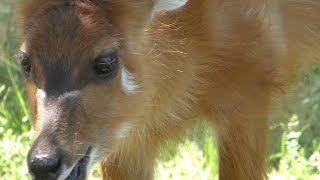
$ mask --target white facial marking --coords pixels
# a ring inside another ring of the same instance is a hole
[[[154,10],[157,11],[165,10],[166,11],[173,10],[179,8],[187,2],[187,0],[160,0],[156,5]]]
[[[67,92],[60,95],[59,95],[58,99],[60,100],[69,98],[76,97],[80,95],[80,91],[76,90],[68,92]],[[47,95],[45,91],[41,89],[37,89],[36,93],[37,99],[37,100],[40,99],[44,99],[48,96]]]
[[[58,98],[53,101],[48,101],[47,93],[45,91],[41,89],[37,89],[36,93],[37,103],[37,108],[39,123],[40,123],[38,127],[43,127],[43,125],[47,123],[46,120],[47,119],[56,119],[58,120],[60,115],[62,114],[63,109],[59,108],[59,104],[64,101],[71,98],[75,98],[79,96],[80,96],[80,91],[77,90],[64,93],[58,96]],[[52,118],[52,117],[56,117],[57,118]]]
[[[20,51],[26,53],[26,44],[27,43],[23,42],[20,48]]]
[[[125,67],[122,68],[121,77],[121,81],[122,89],[123,89],[125,93],[130,94],[134,94],[137,90],[139,87],[134,80],[134,79],[133,75],[129,72],[128,71]]]
[[[67,92],[60,95],[59,95],[58,99],[61,100],[65,99],[72,98],[80,96],[80,91],[76,90],[68,92]]]
[[[44,123],[43,121],[46,119],[47,115],[50,115],[57,114],[56,109],[52,110],[51,110],[50,114],[47,113],[47,109],[45,101],[46,101],[47,96],[45,91],[41,89],[37,89],[36,93],[37,105],[37,112],[39,121],[36,122],[39,122],[38,128],[42,128]],[[56,112],[53,112],[54,111]]]
[[[42,99],[46,98],[46,92],[45,91],[41,89],[37,89],[36,93],[37,101],[38,99]]]
[[[132,128],[132,124],[128,122],[126,122],[122,124],[121,123],[119,131],[117,133],[117,137],[120,138],[125,138],[128,134]]]

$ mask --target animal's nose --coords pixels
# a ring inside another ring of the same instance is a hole
[[[30,173],[32,174],[34,179],[44,180],[45,179],[56,179],[57,177],[57,173],[59,170],[60,166],[60,162],[59,158],[57,154],[38,154],[34,156],[31,155],[28,159],[28,164]]]
[[[61,155],[61,151],[57,147],[56,143],[54,139],[44,135],[39,135],[39,136],[34,143],[29,151],[28,155],[27,160],[29,171],[32,176],[33,180],[50,180],[57,179],[59,175],[59,172],[61,168],[61,160],[63,159]]]

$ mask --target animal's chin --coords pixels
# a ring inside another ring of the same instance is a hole
[[[89,147],[86,153],[77,163],[74,167],[71,172],[65,180],[85,180],[87,176],[88,171],[87,173],[88,165],[90,160],[90,156],[92,149],[93,148]]]

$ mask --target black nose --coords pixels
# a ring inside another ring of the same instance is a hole
[[[33,180],[50,180],[57,179],[61,164],[61,154],[57,147],[52,143],[53,142],[46,137],[44,137],[44,138],[40,136],[40,137],[36,139],[36,140],[29,151],[27,160],[29,171],[32,176]]]
[[[55,155],[50,155],[46,154],[44,155],[41,154],[37,155],[32,157],[32,155],[28,160],[28,164],[30,173],[33,175],[34,179],[43,179],[41,180],[50,179],[56,179],[57,173],[60,167],[60,162],[59,157]]]

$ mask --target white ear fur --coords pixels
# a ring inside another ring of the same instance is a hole
[[[180,7],[186,3],[188,1],[186,0],[159,0],[155,7],[154,12],[160,11],[163,10],[167,10],[167,11],[176,9]]]

